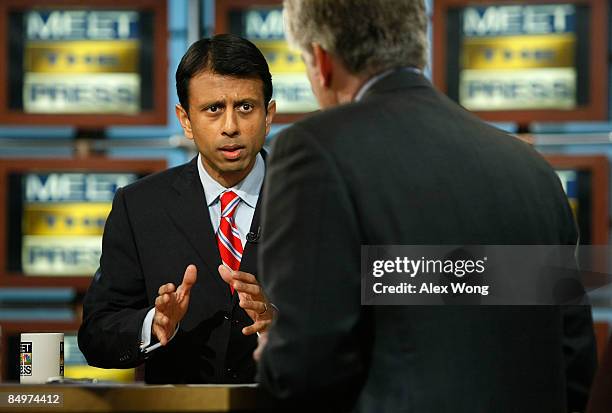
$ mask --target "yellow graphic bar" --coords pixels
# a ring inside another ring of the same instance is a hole
[[[111,209],[111,203],[56,203],[52,204],[34,204],[26,205],[24,209],[23,222],[23,231],[24,235],[50,235],[55,236],[76,235],[102,235],[106,219]]]
[[[64,378],[79,379],[95,378],[99,380],[126,383],[133,383],[135,379],[135,369],[106,369],[98,368],[86,365],[65,365]]]
[[[291,49],[286,41],[282,40],[276,40],[274,41],[253,41],[257,46],[265,57],[267,61],[272,74],[279,73],[305,73],[305,66],[299,53]]]
[[[464,40],[461,58],[461,65],[463,69],[504,69],[566,67],[573,67],[575,58],[576,38],[572,32],[567,34],[520,36],[509,36],[485,38],[469,38]]]
[[[118,41],[96,41],[28,42],[25,49],[24,66],[26,72],[51,73],[132,73],[138,71],[140,42],[136,40],[120,40]]]

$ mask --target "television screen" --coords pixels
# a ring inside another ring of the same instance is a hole
[[[606,22],[598,13],[606,14],[604,2],[582,1],[541,1],[528,4],[521,2],[439,0],[435,2],[434,27],[434,80],[449,96],[467,109],[473,111],[490,120],[513,120],[519,122],[554,120],[602,119],[606,118],[604,89],[607,89],[605,35],[607,37]]]
[[[577,36],[577,29],[588,21],[588,8],[578,7],[572,4],[534,5],[524,6],[508,5],[468,7],[449,15],[459,19],[462,37],[459,43],[459,70],[455,71],[459,103],[470,110],[508,109],[573,109],[580,103],[584,104],[589,96],[583,81],[578,85],[577,78],[585,76],[589,61],[576,58],[584,54],[587,38]]]
[[[604,245],[608,243],[609,230],[608,189],[608,159],[604,156],[597,156],[545,155],[546,158],[556,171],[568,199],[579,229],[581,245]]]
[[[20,3],[11,0],[0,10],[6,23],[2,29],[6,59],[4,83],[6,89],[4,107],[7,115],[51,115],[41,119],[54,124],[58,116],[66,123],[97,123],[100,127],[107,126],[103,118],[97,119],[91,115],[114,115],[113,123],[132,123],[145,122],[138,116],[165,112],[165,101],[161,103],[156,94],[165,94],[166,86],[158,80],[165,81],[165,47],[159,47],[158,32],[165,33],[165,20],[162,25],[159,6],[136,8],[119,7],[103,1],[65,2],[32,1]]]
[[[3,232],[0,236],[0,246],[4,253],[0,255],[0,283],[4,280],[8,285],[28,277],[35,283],[45,278],[52,280],[69,277],[85,277],[88,281],[98,267],[104,226],[117,189],[131,183],[147,174],[165,168],[165,161],[126,161],[109,159],[90,161],[0,161],[0,190],[4,199],[4,216],[0,218],[0,228]]]
[[[93,274],[96,270],[101,252],[101,239],[106,218],[110,210],[115,191],[119,188],[135,181],[139,177],[134,173],[85,172],[35,172],[9,174],[9,194],[21,194],[20,198],[14,196],[9,206],[9,233],[17,236],[9,238],[9,244],[16,250],[21,243],[21,254],[9,254],[9,270],[23,273],[25,275],[42,275],[57,276]],[[14,218],[21,216],[20,220]]]
[[[271,2],[264,2],[259,5],[255,2],[246,8],[236,2],[224,0],[217,0],[217,13],[218,19],[216,29],[218,33],[228,32],[239,35],[252,41],[263,53],[269,65],[272,76],[274,92],[273,97],[277,104],[277,112],[282,116],[278,119],[283,119],[282,114],[300,114],[313,111],[318,109],[318,104],[312,92],[299,51],[292,49],[286,41],[283,24],[282,9],[280,2],[272,2],[278,4],[267,4]]]

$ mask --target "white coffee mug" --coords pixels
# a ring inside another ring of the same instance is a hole
[[[50,379],[63,378],[64,372],[64,333],[22,333],[20,344],[20,383],[25,384],[38,384],[45,383]]]

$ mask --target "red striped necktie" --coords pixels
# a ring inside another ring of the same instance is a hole
[[[217,234],[217,240],[222,263],[233,270],[239,270],[243,249],[238,230],[235,224],[234,216],[236,209],[240,202],[238,195],[232,191],[226,191],[220,196],[221,208],[221,216],[220,225]],[[233,295],[233,286],[229,286]]]

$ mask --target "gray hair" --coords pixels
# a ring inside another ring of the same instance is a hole
[[[329,52],[340,58],[350,73],[372,75],[391,68],[410,66],[422,69],[427,65],[427,17],[423,0],[284,0],[284,13],[286,35],[291,43],[308,53],[312,51],[311,44],[316,43]]]

